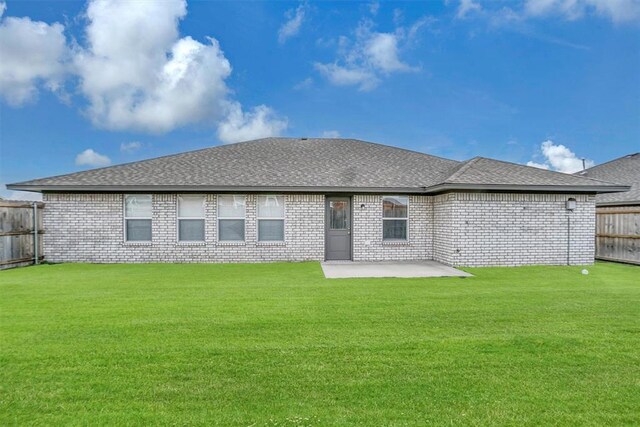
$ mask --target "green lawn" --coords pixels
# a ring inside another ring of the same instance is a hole
[[[316,425],[605,425],[640,424],[640,267],[603,263],[589,268],[590,275],[579,274],[582,267],[537,267],[469,269],[473,278],[325,280],[317,263],[249,265],[44,265],[0,272],[0,425],[27,424],[177,425],[202,424],[273,426]]]

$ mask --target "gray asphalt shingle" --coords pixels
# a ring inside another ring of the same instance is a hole
[[[640,153],[634,153],[596,166],[577,173],[576,176],[593,178],[608,181],[615,182],[631,186],[631,190],[626,192],[602,194],[596,195],[596,204],[615,204],[640,204]]]
[[[131,163],[11,184],[13,189],[54,189],[60,191],[67,187],[79,188],[88,187],[144,187],[159,188],[164,186],[198,188],[224,188],[228,187],[263,188],[291,187],[309,189],[313,188],[378,189],[414,189],[421,192],[423,188],[445,183],[580,186],[607,185],[602,182],[484,158],[476,158],[463,163],[404,149],[351,139],[309,138],[267,138],[258,140],[220,146]]]
[[[591,184],[596,185],[604,184],[601,180],[594,180],[563,173],[502,161],[481,157],[477,157],[463,163],[457,170],[445,179],[444,183],[467,184],[510,185],[537,185],[541,186],[548,185],[557,185],[578,186]]]
[[[436,182],[441,175],[459,163],[455,161],[383,145],[348,139],[329,139],[268,138],[259,140],[213,147],[154,159],[36,180],[20,183],[27,185],[149,185],[282,187],[420,187]]]

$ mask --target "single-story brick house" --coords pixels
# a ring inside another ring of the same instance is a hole
[[[322,260],[435,260],[452,266],[476,266],[542,264],[590,264],[594,258],[595,194],[628,190],[627,186],[479,157],[460,162],[389,146],[349,139],[267,138],[75,173],[12,184],[7,188],[43,192],[45,221],[44,252],[49,262],[240,262]]]

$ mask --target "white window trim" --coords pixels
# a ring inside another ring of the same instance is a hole
[[[220,194],[216,196],[216,239],[218,243],[223,244],[238,244],[245,243],[247,238],[246,232],[247,228],[247,194]],[[244,204],[245,208],[244,217],[220,217],[220,196],[227,196],[244,197]],[[244,240],[220,240],[220,220],[244,220]]]
[[[410,236],[410,196],[406,195],[384,195],[381,200],[381,214],[383,223],[381,232],[382,236],[382,243],[398,243],[409,242]],[[407,214],[406,218],[386,218],[384,215],[384,199],[389,197],[393,197],[398,198],[402,197],[407,199]],[[384,220],[406,220],[406,239],[384,239]]]
[[[123,235],[124,243],[134,245],[139,244],[137,245],[143,244],[142,245],[151,243],[153,240],[153,194],[124,194],[122,199],[123,203]],[[150,217],[131,217],[127,216],[126,204],[126,200],[128,196],[151,196],[151,208],[152,212]],[[152,233],[151,240],[134,240],[132,241],[128,240],[127,231],[127,220],[151,220],[151,225]]]
[[[202,194],[178,194],[176,198],[176,239],[177,243],[182,244],[198,243],[202,243],[206,242],[206,196]],[[180,240],[180,233],[179,228],[180,220],[203,220],[203,230],[204,232],[202,240]],[[183,196],[202,197],[203,211],[203,217],[181,217],[179,213],[180,211],[180,197]]]
[[[283,194],[258,194],[256,197],[256,216],[257,220],[256,227],[257,241],[262,244],[273,244],[282,243],[286,242],[286,209],[287,205],[286,200],[286,196]],[[259,198],[262,197],[282,197],[283,201],[283,217],[261,217],[258,215],[259,209]],[[283,220],[283,240],[260,240],[259,224],[260,220]]]

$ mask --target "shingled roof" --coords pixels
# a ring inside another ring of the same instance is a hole
[[[627,155],[600,165],[576,173],[577,176],[586,177],[609,181],[628,185],[632,188],[626,192],[607,194],[600,194],[596,196],[596,204],[602,206],[625,205],[636,205],[640,204],[640,153],[636,153]]]
[[[142,161],[7,185],[10,189],[33,191],[225,191],[375,192],[432,193],[451,188],[504,189],[599,192],[604,191],[620,191],[620,187],[605,182],[547,171],[483,158],[476,158],[464,163],[399,148],[352,139],[306,138],[267,138],[258,140],[214,147]]]
[[[462,163],[456,168],[439,184],[430,190],[446,187],[476,189],[480,186],[486,189],[516,189],[520,187],[543,190],[561,186],[572,187],[614,185],[611,183],[593,179],[586,180],[581,177],[508,162],[481,157],[477,157]]]

